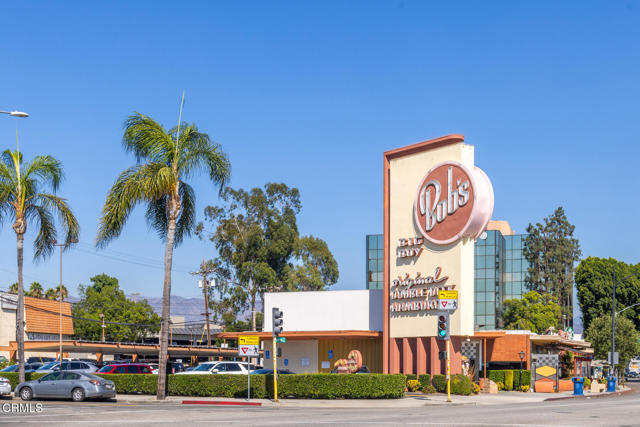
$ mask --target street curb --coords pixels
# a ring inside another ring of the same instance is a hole
[[[210,405],[238,406],[262,406],[262,402],[252,402],[230,401],[215,401],[193,400],[182,400],[182,404]]]
[[[573,399],[588,399],[608,397],[619,396],[634,393],[634,389],[628,389],[628,390],[606,393],[607,394],[587,395],[573,395],[569,396],[557,397],[548,398],[544,400],[545,402],[550,401],[555,401]]]

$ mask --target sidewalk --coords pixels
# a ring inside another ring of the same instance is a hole
[[[625,387],[614,393],[586,393],[582,396],[573,396],[572,392],[546,393],[501,392],[497,394],[482,394],[467,396],[452,395],[452,403],[446,403],[446,394],[410,394],[400,399],[337,399],[333,400],[311,399],[280,399],[277,403],[267,399],[251,399],[250,401],[240,398],[205,397],[168,396],[164,402],[179,405],[184,401],[213,402],[229,402],[236,405],[249,402],[258,403],[263,407],[304,407],[327,408],[404,408],[430,406],[485,405],[500,405],[530,403],[539,403],[543,401],[576,398],[584,398],[612,396],[630,392],[631,388]],[[116,397],[119,403],[163,403],[158,401],[151,395],[142,395],[120,394]]]

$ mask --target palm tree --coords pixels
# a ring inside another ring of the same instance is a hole
[[[49,300],[56,300],[58,296],[58,294],[55,288],[49,288],[45,293],[45,298]]]
[[[13,294],[18,294],[18,282],[16,282],[9,286],[9,288],[8,293]]]
[[[39,230],[34,242],[34,260],[43,259],[52,254],[57,236],[54,218],[56,214],[65,232],[65,249],[69,247],[71,241],[77,239],[79,232],[79,225],[65,199],[55,195],[63,178],[62,163],[50,156],[36,156],[31,162],[23,163],[22,154],[18,151],[5,150],[0,157],[0,219],[13,218],[12,226],[17,238],[18,287],[17,327],[16,338],[18,345],[19,378],[21,382],[25,380],[24,369],[24,298],[23,275],[23,244],[28,222],[35,223]],[[44,192],[48,187],[52,193]]]
[[[121,173],[108,193],[99,227],[96,246],[103,247],[120,234],[128,217],[138,203],[146,203],[146,219],[149,226],[154,229],[165,243],[164,276],[157,399],[165,399],[166,365],[168,345],[172,261],[173,249],[192,233],[195,223],[195,192],[184,180],[201,171],[207,172],[211,181],[221,189],[230,177],[230,163],[218,144],[213,143],[207,134],[199,132],[195,125],[181,124],[167,131],[153,119],[136,112],[125,121],[125,129],[122,142],[126,151],[135,154],[137,164]]]
[[[25,294],[28,296],[36,298],[42,298],[43,296],[43,291],[44,291],[41,285],[37,282],[32,282],[29,291]]]

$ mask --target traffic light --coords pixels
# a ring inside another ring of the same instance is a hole
[[[272,310],[272,327],[273,335],[274,337],[278,337],[281,332],[283,331],[283,312],[278,309],[277,307],[273,307]]]
[[[450,313],[447,312],[438,314],[437,325],[437,339],[442,340],[449,340],[449,314]]]

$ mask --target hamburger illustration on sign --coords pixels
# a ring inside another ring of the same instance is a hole
[[[437,245],[446,245],[457,242],[461,238],[469,237],[474,239],[478,238],[489,222],[493,209],[494,199],[493,188],[486,174],[480,169],[476,167],[472,170],[457,162],[449,161],[435,165],[420,182],[414,205],[415,223],[426,240]]]

